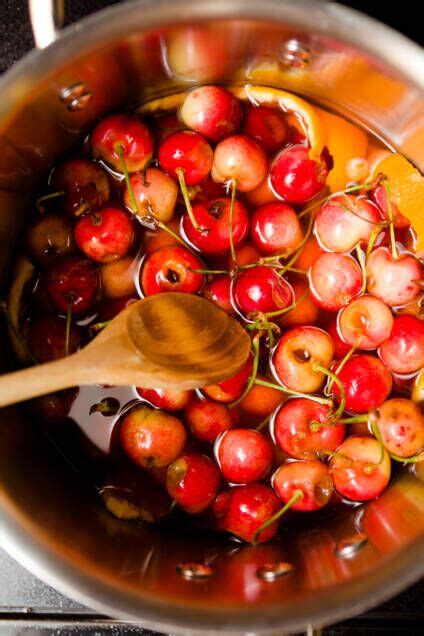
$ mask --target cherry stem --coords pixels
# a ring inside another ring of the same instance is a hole
[[[115,150],[118,155],[120,160],[125,182],[128,190],[131,206],[133,213],[137,215],[139,211],[134,192],[131,182],[124,155],[124,150],[123,145],[119,144],[115,146]]]
[[[346,393],[343,385],[337,375],[328,369],[317,363],[313,364],[313,370],[317,372],[321,372],[333,381],[332,384],[334,383],[338,386],[340,393],[340,402],[339,406],[331,418],[333,420],[339,420],[344,411],[346,400]]]
[[[310,206],[303,210],[298,216],[299,219],[304,216],[308,213],[313,210],[322,203],[330,200],[334,197],[346,194],[354,193],[363,190],[367,191],[373,188],[375,186],[372,184],[357,184],[359,185],[352,186],[340,191],[331,194],[317,201]]]
[[[206,231],[206,228],[200,227],[194,215],[192,208],[190,199],[189,194],[185,180],[184,173],[184,168],[178,167],[175,171],[178,178],[181,191],[184,201],[188,215],[191,221],[193,226],[196,231]]]
[[[334,451],[332,451],[324,449],[324,450],[319,451],[319,454],[333,458],[340,459],[344,461],[348,461],[351,466],[353,463],[353,459],[345,454]]]
[[[341,209],[364,221],[365,222],[378,227],[379,228],[381,228],[386,226],[389,224],[386,222],[382,222],[372,221],[364,217],[363,217],[359,214],[346,205],[339,203]]]
[[[352,417],[339,419],[336,424],[347,424],[364,423],[368,423],[370,415],[371,414],[367,414],[355,416]]]
[[[309,221],[307,229],[304,237],[298,247],[295,251],[292,257],[277,273],[282,274],[286,271],[289,270],[299,257],[303,251],[305,245],[311,234],[313,226],[314,219],[314,215],[311,215]]]
[[[358,244],[355,249],[362,274],[362,285],[360,293],[361,294],[365,293],[366,289],[367,282],[366,277],[366,258],[364,253],[359,244]]]
[[[173,512],[177,506],[178,505],[176,500],[172,500],[166,513],[166,516],[170,516]]]
[[[89,329],[90,336],[92,336],[103,329],[109,324],[110,324],[111,320],[106,320],[108,321],[100,322],[96,323],[90,326]]]
[[[27,343],[20,332],[17,327],[12,320],[10,316],[7,303],[5,300],[0,300],[0,308],[4,315],[10,330],[19,344],[22,348],[24,352],[26,357],[35,365],[39,364],[38,360],[35,357],[30,350]]]
[[[233,267],[238,267],[237,259],[235,250],[233,232],[233,219],[234,209],[236,197],[237,184],[235,179],[231,179],[229,182],[229,187],[231,190],[231,195],[229,217],[229,233],[230,251],[233,264]]]
[[[229,270],[220,270],[200,269],[195,269],[188,267],[189,271],[193,272],[194,273],[207,274],[218,275],[225,274],[229,274]]]
[[[257,376],[259,361],[260,336],[256,334],[252,341],[253,359],[252,372],[250,376],[247,384],[244,390],[238,399],[237,399],[229,405],[229,408],[233,408],[241,402],[249,392],[253,386],[255,382]]]
[[[198,256],[195,252],[187,242],[164,223],[158,220],[152,216],[152,219],[156,226],[156,228],[159,228],[166,232],[176,240],[180,244],[190,251],[193,255]]]
[[[363,338],[363,333],[358,338],[356,344],[354,344],[344,357],[338,365],[334,375],[338,375],[352,356],[356,351],[358,349]],[[331,391],[334,381],[330,380],[328,387],[328,391]]]
[[[44,195],[40,197],[36,200],[36,206],[39,213],[42,214],[45,212],[45,207],[41,204],[46,201],[61,196],[63,196],[67,193],[64,191],[58,191]]]
[[[259,432],[269,423],[271,416],[272,415],[269,415],[257,426],[255,430]]]
[[[330,399],[291,390],[278,384],[266,381],[260,380],[256,378],[254,384],[265,387],[278,390],[284,393],[298,397],[302,397],[318,403],[333,406],[333,401]]]
[[[390,186],[387,178],[384,182],[384,186],[386,193],[387,207],[390,226],[389,224],[390,241],[391,243],[392,256],[394,260],[398,260],[398,254],[397,250],[393,218],[393,213],[392,202],[390,196]]]
[[[374,228],[370,236],[367,246],[365,257],[365,262],[367,261],[371,253],[374,246],[376,240],[380,232],[380,228]]]
[[[68,299],[67,308],[66,322],[65,337],[65,356],[69,356],[70,334],[71,325],[72,311],[73,300],[73,295],[70,295]]]
[[[407,463],[418,463],[424,461],[424,451],[420,451],[419,453],[413,456],[405,458],[397,455],[395,454],[390,454],[390,457],[394,460],[398,462]]]
[[[364,472],[369,474],[383,462],[385,455],[385,450],[383,440],[378,426],[376,422],[371,422],[371,428],[373,432],[375,437],[378,442],[380,450],[380,458],[378,462],[374,463],[367,464],[364,468]]]
[[[268,318],[272,318],[283,315],[287,313],[296,307],[300,302],[306,298],[308,292],[305,292],[301,297],[296,300],[290,305],[280,310],[279,310],[272,312],[265,313],[264,315],[268,320]]]
[[[262,532],[277,521],[298,501],[304,497],[303,491],[296,489],[294,493],[287,503],[276,513],[269,519],[263,524],[260,527],[255,533],[253,539],[253,544],[257,543]]]

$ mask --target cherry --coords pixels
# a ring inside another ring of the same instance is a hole
[[[75,245],[73,233],[73,227],[71,221],[65,216],[53,213],[46,213],[29,226],[25,234],[25,241],[27,250],[31,258],[38,264],[43,267],[50,265],[54,260],[58,256],[69,254],[75,251]]]
[[[282,464],[275,472],[272,477],[271,482],[274,489],[281,500],[286,504],[292,501],[298,491],[301,495],[298,500],[293,502],[290,507],[294,510],[303,512],[310,511],[316,511],[329,503],[333,494],[333,482],[326,464],[318,460],[305,460],[301,461],[292,461]]]
[[[232,305],[231,298],[231,278],[227,275],[216,276],[211,282],[205,284],[203,291],[203,296],[215,304],[230,315],[235,314],[235,311]]]
[[[384,445],[387,451],[400,457],[407,458],[416,455],[423,449],[424,441],[424,419],[419,407],[410,400],[403,398],[394,398],[387,401],[379,408],[376,422]]]
[[[184,418],[194,437],[205,442],[214,442],[220,434],[232,427],[234,424],[234,411],[230,411],[225,404],[221,404],[207,398],[195,396],[184,409]]]
[[[312,393],[318,390],[322,385],[326,377],[322,371],[316,369],[316,365],[328,368],[333,358],[334,346],[331,337],[322,329],[312,326],[293,327],[282,335],[272,355],[272,364],[277,378],[283,385],[292,390]]]
[[[157,116],[154,120],[154,125],[156,130],[158,141],[161,142],[168,136],[173,133],[182,130],[183,126],[179,120],[176,114],[171,113]]]
[[[379,185],[371,191],[371,197],[381,211],[384,217],[388,221],[390,221],[390,211],[392,216],[394,225],[395,228],[402,229],[409,227],[410,223],[409,219],[400,213],[399,209],[393,201],[391,201],[390,210],[389,212],[386,187],[383,185]]]
[[[172,178],[157,168],[147,168],[146,172],[131,174],[130,182],[137,206],[137,213],[141,218],[149,216],[166,224],[173,216],[178,196],[178,186]],[[126,186],[123,197],[125,205],[130,212],[134,212],[130,190]]]
[[[260,184],[254,189],[250,191],[245,193],[245,198],[249,205],[254,208],[270,203],[275,202],[279,200],[271,189],[268,177],[267,175]]]
[[[194,195],[193,201],[197,202],[208,201],[208,200],[221,198],[226,196],[226,189],[225,184],[217,183],[209,176],[200,184],[192,188],[191,193],[191,197]]]
[[[161,168],[170,175],[177,179],[182,172],[186,186],[194,186],[202,182],[209,174],[212,168],[213,154],[211,147],[205,139],[200,135],[193,131],[184,130],[173,134],[167,137],[159,147],[158,158]]]
[[[307,281],[301,280],[293,280],[291,284],[297,304],[289,311],[281,316],[277,321],[279,325],[285,328],[295,326],[306,325],[315,325],[319,320],[320,314],[320,310],[318,306],[315,302],[309,288]]]
[[[322,405],[305,398],[293,398],[287,400],[277,411],[272,418],[271,427],[271,434],[276,443],[290,456],[299,459],[312,459],[323,450],[335,450],[341,443],[345,436],[345,426],[329,422],[331,408],[327,405]]]
[[[61,422],[67,417],[71,409],[73,401],[74,401],[78,393],[78,389],[68,389],[57,392],[48,394],[40,397],[33,401],[32,404],[38,414],[50,423]]]
[[[393,316],[391,311],[383,302],[372,296],[368,295],[364,295],[353,301],[341,311],[338,317],[338,328],[341,336],[345,343],[352,346],[357,346],[361,349],[369,350],[377,348],[382,342],[388,338],[391,332],[393,324]]]
[[[346,344],[341,338],[340,336],[337,319],[333,319],[327,324],[326,329],[333,341],[334,345],[334,355],[335,359],[343,359],[351,350],[351,345]]]
[[[420,292],[420,287],[419,282],[423,276],[422,269],[419,262],[413,255],[405,253],[395,258],[387,247],[379,247],[369,255],[366,265],[367,285],[368,291],[390,306],[399,306],[407,304],[416,298]]]
[[[296,258],[295,265],[296,267],[307,272],[320,255],[326,253],[320,246],[318,242],[314,236],[310,236],[303,246],[300,255]]]
[[[180,117],[184,124],[189,128],[194,130],[213,142],[217,142],[236,131],[239,127],[242,115],[242,110],[240,102],[225,88],[218,86],[201,86],[189,92],[185,98],[180,111]]]
[[[182,219],[182,231],[189,242],[204,254],[213,255],[221,254],[229,251],[231,246],[230,241],[230,216],[231,200],[227,198],[219,198],[193,205],[192,212],[200,229],[195,228],[189,215],[185,213]],[[238,246],[245,238],[248,232],[249,221],[246,207],[239,201],[235,201],[233,206],[232,225],[232,238],[234,246]]]
[[[235,248],[236,261],[239,267],[242,267],[246,265],[253,264],[257,263],[260,258],[260,254],[256,248],[251,244],[246,242],[242,245]],[[234,265],[231,254],[229,255],[227,264],[230,270]]]
[[[80,219],[75,226],[75,239],[78,246],[81,251],[92,260],[101,263],[106,263],[117,260],[127,253],[132,243],[134,236],[134,232],[132,222],[127,213],[116,207],[108,207],[97,211]]]
[[[151,228],[147,227],[144,232],[144,250],[145,254],[150,254],[159,249],[165,247],[182,245],[179,239],[180,223],[180,219],[173,217],[170,221],[166,223],[166,228],[161,227],[159,226]],[[171,230],[172,234],[168,232]]]
[[[263,205],[255,210],[252,216],[251,223],[251,237],[254,244],[262,255],[269,255],[282,254],[296,249],[302,243],[303,237],[303,233],[301,225],[294,210],[287,204],[280,202],[275,202]]]
[[[281,392],[277,389],[271,387],[254,384],[243,398],[238,405],[240,420],[246,423],[245,425],[250,427],[262,424],[273,412],[281,403],[282,399]],[[266,377],[260,375],[256,376],[259,381],[267,381]]]
[[[327,165],[323,162],[317,162],[310,159],[308,150],[305,146],[299,145],[294,145],[286,148],[280,151],[275,157],[270,168],[270,182],[273,189],[278,196],[288,203],[293,204],[302,204],[310,200],[320,192],[324,187],[328,172]]]
[[[249,378],[252,372],[253,362],[253,357],[249,356],[248,360],[236,374],[230,378],[224,380],[217,384],[203,387],[202,391],[209,397],[219,402],[229,403],[238,399],[242,394]]]
[[[204,269],[202,262],[187,249],[181,246],[170,247],[164,247],[152,253],[144,262],[141,274],[141,284],[144,294],[147,296],[162,292],[173,291],[192,293],[196,293],[202,288],[204,281],[204,274],[193,270]]]
[[[361,268],[352,256],[348,255],[327,252],[319,256],[309,270],[309,279],[311,291],[318,305],[323,309],[329,311],[337,311],[346,305],[361,292],[363,281],[363,274]]]
[[[389,455],[381,446],[378,441],[371,437],[354,436],[346,439],[338,449],[336,454],[331,459],[329,469],[336,489],[342,496],[355,501],[365,501],[373,499],[381,494],[390,480],[391,464]]]
[[[80,331],[76,325],[71,324],[69,329],[68,348],[68,352],[66,350],[66,320],[57,316],[49,315],[45,315],[36,319],[31,325],[29,335],[29,349],[39,363],[55,360],[62,357],[69,353],[73,353],[79,348],[81,341]]]
[[[424,322],[414,316],[405,314],[395,317],[392,329],[386,340],[382,343],[379,350],[379,354],[384,363],[388,366],[391,371],[401,374],[408,374],[417,372],[424,367]]]
[[[213,504],[213,512],[219,527],[224,530],[249,543],[256,543],[268,541],[274,537],[278,530],[278,520],[271,524],[261,532],[259,537],[255,537],[258,530],[277,513],[281,506],[280,501],[272,489],[268,486],[258,483],[234,487],[220,493]]]
[[[225,432],[216,440],[215,449],[215,455],[224,479],[233,484],[243,484],[250,483],[262,480],[269,472],[271,468],[273,455],[271,444],[265,436],[256,430],[241,428],[235,428]]]
[[[284,114],[280,111],[276,109],[263,106],[255,106],[249,105],[246,109],[243,126],[243,133],[248,136],[253,138],[260,142],[267,152],[271,153],[280,148],[287,139],[288,131],[288,126]]]
[[[98,299],[100,291],[100,274],[96,265],[87,259],[70,255],[59,257],[55,262],[51,268],[46,272],[44,281],[48,296],[56,309],[61,313],[67,314],[69,308],[73,314],[80,314],[84,313],[93,307],[96,303]]]
[[[376,206],[366,199],[361,197],[355,198],[350,195],[341,194],[333,196],[320,207],[315,220],[315,233],[319,242],[324,249],[340,253],[349,252],[356,246],[362,243],[368,243],[373,232],[381,222],[381,218]]]
[[[128,172],[136,172],[143,169],[148,163],[153,155],[154,146],[152,134],[144,123],[137,116],[122,114],[115,114],[107,117],[98,123],[91,134],[91,148],[94,156],[103,160],[119,171],[123,171],[123,162]]]
[[[234,135],[225,139],[218,144],[215,149],[213,161],[212,176],[215,181],[220,182],[234,181],[239,191],[244,192],[248,192],[256,188],[262,181],[265,177],[267,169],[267,161],[265,153],[258,143],[249,137],[242,135]]]
[[[215,463],[206,456],[198,453],[186,452],[168,466],[166,485],[169,494],[185,511],[191,514],[196,514],[201,512],[208,508],[216,498],[220,484],[220,473]]]
[[[193,397],[193,391],[187,390],[153,388],[147,388],[137,387],[137,393],[154,407],[168,411],[179,411],[187,407]]]
[[[123,449],[130,459],[143,468],[162,467],[171,464],[182,452],[186,443],[186,431],[181,421],[171,414],[142,405],[134,409],[123,418],[120,429],[120,438]]]
[[[124,297],[114,298],[102,303],[99,313],[97,317],[98,322],[105,322],[113,319],[120,312],[131,304],[140,299],[134,295],[129,295]]]
[[[121,298],[129,296],[135,296],[136,292],[136,287],[135,282],[138,275],[139,264],[137,259],[131,255],[127,255],[118,260],[102,264],[100,270],[101,274],[103,295],[107,298]]]
[[[233,291],[235,304],[245,316],[257,312],[266,313],[278,311],[285,308],[291,304],[294,298],[293,290],[288,282],[273,269],[265,266],[257,266],[243,271],[235,282]]]
[[[345,407],[347,411],[360,414],[369,412],[369,411],[382,405],[390,393],[392,388],[392,377],[390,372],[384,364],[378,358],[365,354],[360,354],[352,356],[338,373],[338,377],[343,386],[346,396],[346,402]],[[340,390],[337,384],[333,384],[333,390],[335,395],[340,397]]]
[[[110,197],[110,188],[108,178],[101,166],[89,160],[80,158],[75,158],[64,162],[54,169],[51,179],[51,184],[56,190],[65,192],[65,198],[63,203],[66,213],[72,216],[79,216],[84,213],[92,211],[104,206],[108,201]]]

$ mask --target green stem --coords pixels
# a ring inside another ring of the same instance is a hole
[[[269,422],[271,418],[271,415],[269,415],[254,429],[259,432],[269,423]]]
[[[11,319],[6,301],[2,300],[0,303],[0,308],[4,315],[10,330],[19,344],[22,348],[25,353],[25,356],[35,365],[39,364],[37,359],[34,356],[30,350],[27,343],[20,332]]]
[[[118,144],[115,149],[119,157],[121,163],[122,171],[124,175],[124,179],[128,190],[131,206],[133,213],[137,215],[139,211],[134,192],[127,167],[124,155],[124,149],[122,145]]]
[[[373,188],[375,186],[372,184],[358,184],[360,185],[351,186],[341,191],[336,192],[329,195],[317,201],[310,206],[309,206],[298,215],[298,219],[304,216],[321,204],[332,199],[334,197],[357,192],[363,190],[367,191]]]
[[[292,304],[285,308],[272,312],[265,313],[264,315],[267,319],[272,318],[283,315],[287,313],[296,307],[300,302],[306,298],[308,292],[305,292],[299,299],[295,300]]]
[[[297,489],[289,500],[282,508],[263,524],[260,527],[255,533],[253,539],[253,544],[257,543],[262,532],[272,525],[277,521],[298,501],[304,497],[303,491]]]
[[[109,324],[110,324],[111,320],[107,320],[107,321],[96,323],[90,326],[89,329],[90,336],[92,336],[103,329]]]
[[[351,348],[344,357],[338,365],[336,370],[334,375],[338,375],[352,356],[356,351],[360,345],[361,341],[362,341],[363,335],[361,335],[358,339],[356,344],[351,347]],[[331,379],[328,385],[328,391],[332,390],[333,383],[335,383]]]
[[[424,451],[420,451],[418,454],[407,458],[402,457],[395,454],[390,454],[390,457],[394,460],[398,462],[407,463],[418,463],[422,461],[424,461]]]
[[[384,187],[386,192],[387,206],[389,221],[390,225],[389,226],[390,240],[393,260],[397,260],[398,256],[398,252],[397,251],[395,234],[393,218],[393,211],[391,199],[390,194],[390,187],[389,183],[386,178],[384,182]]]
[[[307,229],[305,235],[289,262],[284,265],[277,273],[282,274],[286,271],[289,270],[299,257],[301,254],[305,245],[311,234],[313,226],[314,219],[314,215],[311,215],[309,221]]]
[[[374,246],[376,240],[380,232],[381,228],[374,228],[370,236],[367,246],[365,257],[365,261],[367,261],[371,253]]]
[[[64,196],[66,194],[65,191],[57,191],[40,197],[36,200],[36,206],[39,213],[42,214],[45,212],[45,207],[41,204],[46,201],[60,196]]]
[[[346,418],[339,419],[337,422],[339,424],[348,424],[363,423],[367,423],[369,420],[369,415],[367,412],[367,414],[355,416],[354,417]]]
[[[344,411],[346,400],[346,395],[344,387],[337,375],[328,369],[319,364],[315,363],[313,366],[313,370],[317,372],[321,372],[328,377],[338,386],[340,393],[340,402],[339,406],[334,414],[333,414],[331,419],[335,420],[339,420]]]
[[[266,381],[260,380],[256,378],[254,384],[261,386],[278,390],[286,394],[291,395],[298,397],[302,397],[318,403],[333,406],[333,403],[331,399],[321,397],[291,390],[278,384]]]
[[[196,231],[207,231],[207,228],[201,228],[198,223],[194,215],[188,191],[184,175],[184,168],[178,167],[175,172],[176,172],[178,178],[181,191],[184,201],[188,215],[191,221],[193,226]]]
[[[229,234],[230,250],[233,266],[234,267],[238,267],[237,259],[235,250],[233,232],[233,219],[234,209],[236,197],[236,180],[231,178],[230,182],[231,196],[230,204],[229,221]]]
[[[385,450],[383,440],[378,426],[376,422],[371,423],[371,428],[373,432],[375,437],[378,442],[380,450],[380,457],[378,462],[368,464],[364,467],[364,471],[369,474],[377,467],[383,462],[385,455]]]
[[[367,282],[366,277],[366,262],[364,253],[361,248],[359,244],[356,247],[356,252],[362,274],[362,285],[360,293],[361,294],[365,293],[366,289]]]
[[[73,298],[71,295],[68,299],[67,312],[66,320],[65,341],[65,356],[69,356],[70,334],[71,324],[72,312]]]
[[[229,274],[229,270],[219,270],[199,269],[195,269],[188,267],[189,270],[194,273],[207,274],[213,274],[218,275],[225,274]]]
[[[253,386],[255,382],[258,370],[259,360],[260,336],[256,335],[252,340],[253,356],[253,361],[252,372],[250,376],[247,384],[245,388],[240,397],[229,405],[229,408],[232,408],[239,404],[249,392]]]
[[[347,461],[351,466],[353,463],[353,459],[350,457],[342,453],[340,453],[336,451],[332,451],[324,449],[324,450],[319,451],[319,454],[322,455],[327,456],[331,458],[342,459],[340,460]]]

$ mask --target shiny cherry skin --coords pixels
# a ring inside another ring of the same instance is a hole
[[[378,409],[376,422],[385,447],[388,452],[406,458],[416,455],[423,450],[424,442],[424,418],[419,407],[411,400],[399,397],[388,400]]]
[[[242,110],[240,102],[227,90],[220,86],[214,86],[201,86],[189,92],[185,98],[180,110],[179,114],[182,121],[187,127],[201,134],[206,138],[213,142],[217,142],[237,131],[240,125],[242,114]]]
[[[392,387],[392,376],[388,368],[377,358],[367,354],[359,354],[353,356],[345,365],[338,374],[340,380],[346,393],[346,410],[353,413],[364,414],[375,408],[380,407],[390,394]],[[333,388],[334,395],[339,397],[340,393],[338,386],[334,383]]]
[[[270,427],[272,437],[279,446],[289,455],[297,459],[314,459],[321,450],[335,450],[343,441],[346,431],[346,427],[342,425],[335,425],[329,422],[330,406],[319,404],[305,398],[293,398],[286,401],[273,416]],[[310,426],[312,422],[317,422],[322,425],[316,430]]]
[[[69,306],[73,314],[81,314],[86,312],[92,308],[97,302],[100,294],[100,274],[96,265],[89,260],[78,256],[69,255],[58,258],[50,269],[46,272],[44,280],[47,293],[52,303],[59,313],[66,314]]]
[[[75,240],[79,248],[87,257],[96,262],[101,263],[107,263],[118,260],[124,256],[130,248],[134,238],[134,231],[132,222],[128,214],[118,207],[107,207],[96,211],[79,219],[75,227]]]
[[[361,292],[363,281],[363,275],[360,267],[357,262],[352,256],[348,255],[327,252],[319,256],[311,267],[308,274],[311,291],[319,307],[327,311],[337,311],[346,305]]]
[[[130,173],[142,170],[152,158],[154,149],[154,142],[153,137],[147,126],[136,116],[124,114],[115,114],[107,117],[98,123],[91,134],[90,140],[93,156],[101,159],[122,173],[122,163],[119,151],[121,148],[127,169]]]
[[[394,320],[391,332],[388,337],[381,345],[379,350],[379,354],[384,363],[388,366],[391,371],[400,374],[409,374],[417,372],[424,367],[424,322],[412,315],[405,314],[397,316]]]
[[[177,170],[180,169],[184,172],[184,179],[187,186],[195,186],[205,180],[211,171],[213,159],[213,152],[207,141],[200,135],[193,131],[184,130],[168,136],[161,144],[158,151],[158,158],[161,168],[168,174],[175,178],[178,178]]]
[[[369,350],[375,349],[384,341],[389,337],[393,326],[393,315],[388,306],[378,299],[370,295],[367,294],[355,299],[346,307],[341,311],[338,317],[338,329],[341,337],[344,342],[351,346],[359,346],[360,349]]]
[[[29,335],[29,349],[39,363],[47,362],[58,359],[66,355],[66,319],[51,315],[43,315],[36,319],[31,325]],[[81,341],[81,337],[79,328],[71,322],[69,336],[69,353],[73,353],[79,348]]]
[[[142,268],[141,277],[141,283],[144,294],[147,296],[163,292],[173,291],[189,293],[197,293],[202,288],[204,281],[204,274],[193,271],[205,268],[201,261],[188,250],[181,246],[171,246],[159,249],[146,258]]]
[[[264,147],[267,152],[272,153],[278,150],[283,145],[287,138],[288,134],[288,126],[284,115],[282,111],[264,106],[259,106],[247,105],[243,123],[243,133],[259,142]]]
[[[173,216],[178,197],[178,187],[175,180],[158,168],[151,167],[141,173],[136,173],[130,176],[130,180],[137,206],[137,214],[142,218],[148,216],[154,216],[155,219],[167,223]],[[128,188],[126,187],[123,195],[125,206],[130,212],[134,212]]]
[[[238,190],[242,192],[248,192],[255,189],[262,181],[265,178],[267,169],[267,159],[265,153],[259,144],[254,140],[244,135],[233,135],[220,142],[216,147],[214,153],[212,176],[216,182],[225,182],[234,179]]]
[[[233,487],[220,493],[213,504],[213,513],[219,528],[228,532],[249,543],[254,543],[256,533],[266,521],[270,520],[278,511],[281,507],[281,502],[273,490],[268,486],[258,483],[241,486]],[[279,524],[277,520],[264,530],[255,541],[259,543],[270,541],[277,533]]]
[[[51,178],[51,186],[56,190],[65,192],[65,196],[62,204],[67,214],[71,216],[79,216],[85,213],[93,211],[107,204],[110,197],[110,188],[108,178],[106,174],[99,164],[87,159],[79,158],[74,158],[66,161],[54,169]]]
[[[120,439],[122,447],[129,458],[139,466],[143,468],[158,468],[167,466],[177,459],[184,449],[187,437],[185,429],[181,421],[171,414],[143,405],[134,409],[123,418],[120,429]]]
[[[293,291],[287,280],[277,273],[274,269],[264,266],[258,266],[244,270],[235,281],[233,290],[234,302],[244,316],[248,316],[255,313],[265,313],[277,311],[287,307],[293,302],[294,296]]]
[[[222,276],[217,276],[211,281],[206,284],[203,290],[203,296],[215,304],[227,313],[231,315],[235,315],[235,311],[231,301],[231,278],[227,275],[220,275]]]
[[[167,472],[166,485],[169,495],[187,512],[191,514],[197,514],[207,509],[213,502],[217,496],[220,484],[220,473],[218,468],[214,462],[208,457],[199,453],[187,452],[180,456],[173,463],[168,466]]]
[[[160,409],[173,412],[182,410],[187,407],[187,406],[193,398],[194,392],[190,390],[169,389],[153,388],[147,388],[137,387],[137,392],[140,396],[140,397],[148,402],[153,406]]]
[[[214,385],[207,386],[202,388],[203,393],[212,399],[224,403],[230,403],[238,399],[242,394],[251,374],[253,365],[253,356],[250,355],[248,359],[239,371],[233,376]]]
[[[264,422],[282,402],[283,396],[281,392],[277,389],[270,387],[254,384],[238,405],[239,414],[240,420],[248,427],[254,427]],[[257,379],[264,381],[268,381],[267,377],[258,374]]]
[[[229,224],[231,200],[223,197],[205,202],[200,202],[193,205],[192,210],[199,227],[204,229],[195,229],[188,213],[184,214],[182,218],[182,232],[190,243],[203,254],[210,255],[224,254],[230,250],[230,228]],[[232,228],[233,242],[235,246],[240,245],[247,236],[249,225],[248,213],[244,205],[239,201],[235,201],[233,211]]]
[[[204,442],[212,443],[225,431],[233,427],[234,423],[235,410],[230,410],[226,405],[204,397],[194,396],[188,405],[184,408],[184,419],[192,434],[197,439]]]
[[[334,346],[331,337],[322,329],[312,326],[299,326],[286,331],[280,339],[272,355],[272,364],[276,377],[283,385],[292,390],[312,393],[320,389],[327,377],[322,372],[314,369],[315,363],[328,369],[333,358]]]
[[[273,456],[272,447],[268,439],[261,433],[253,429],[235,428],[224,432],[215,442],[215,455],[222,474],[225,480],[233,484],[245,484],[263,480],[271,469]]]
[[[25,240],[26,248],[31,258],[41,267],[45,267],[51,264],[57,256],[69,254],[75,251],[75,243],[73,233],[73,227],[70,219],[62,214],[50,213],[45,213],[29,226],[25,234]]]
[[[102,293],[105,298],[119,298],[136,295],[136,280],[138,275],[139,265],[138,259],[134,255],[128,254],[119,260],[103,263],[100,268],[102,283]]]
[[[318,510],[328,504],[333,494],[333,482],[326,464],[316,459],[314,460],[291,461],[283,464],[276,470],[271,479],[272,486],[279,497],[284,503],[288,503],[298,490],[302,493],[302,497],[295,502],[291,507],[292,510],[304,512],[314,511]]]
[[[289,311],[276,320],[279,325],[284,328],[305,325],[314,325],[319,322],[321,311],[310,292],[310,289],[307,280],[296,279],[291,281],[291,284],[296,302],[296,305]]]
[[[326,324],[326,329],[333,341],[334,347],[334,359],[343,359],[347,353],[348,354],[350,350],[352,345],[349,345],[342,340],[339,332],[337,319],[332,319]]]
[[[275,157],[270,168],[270,182],[273,189],[277,196],[290,204],[303,204],[315,197],[324,188],[328,170],[325,162],[316,162],[310,158],[308,149],[302,145],[294,145],[286,148],[280,151]]]
[[[390,212],[388,204],[386,187],[383,185],[379,185],[371,191],[371,197],[372,199],[381,211],[385,220],[390,221]],[[395,228],[400,229],[406,228],[410,226],[410,222],[408,218],[401,214],[395,203],[391,200],[391,213]]]
[[[347,438],[337,450],[338,455],[332,457],[330,462],[329,469],[337,492],[348,499],[355,501],[365,501],[373,499],[379,496],[387,486],[391,476],[391,464],[389,454],[384,450],[383,460],[380,464],[381,454],[381,449],[378,441],[371,437],[365,436],[353,436]]]
[[[282,202],[269,203],[258,208],[254,212],[251,219],[251,238],[253,243],[262,255],[266,256],[280,254],[294,250],[299,247],[303,239],[303,233],[301,225],[295,212],[292,207]]]
[[[402,306],[414,300],[420,292],[420,287],[419,282],[423,277],[423,272],[419,262],[412,254],[399,254],[398,258],[394,258],[388,247],[379,247],[370,254],[366,264],[367,286],[368,291],[390,306]]]

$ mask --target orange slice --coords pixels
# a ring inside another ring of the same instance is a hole
[[[373,175],[382,174],[387,177],[390,189],[391,199],[397,206],[400,212],[409,219],[416,234],[416,243],[415,248],[418,255],[420,256],[424,255],[424,178],[421,174],[404,156],[397,153],[393,153],[379,161],[374,168]]]

